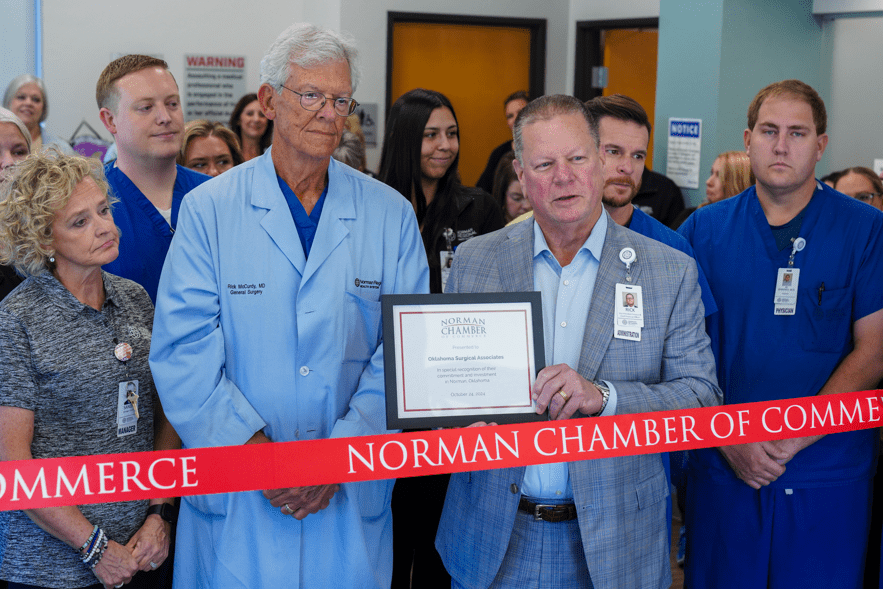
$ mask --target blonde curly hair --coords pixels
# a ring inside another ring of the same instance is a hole
[[[92,179],[100,190],[108,194],[108,201],[110,206],[119,201],[111,196],[101,163],[97,159],[65,155],[53,147],[33,155],[13,166],[12,172],[0,186],[0,263],[13,266],[24,275],[36,275],[46,270],[54,270],[54,263],[50,261],[54,254],[52,225],[58,212],[65,207],[77,186],[85,179]]]

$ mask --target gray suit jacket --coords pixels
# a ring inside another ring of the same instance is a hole
[[[722,400],[707,336],[695,262],[685,254],[616,225],[606,214],[598,221],[609,223],[586,326],[578,371],[585,379],[612,381],[618,392],[617,414],[625,414],[716,405]],[[570,462],[569,469],[588,568],[595,588],[668,588],[671,583],[665,515],[669,486],[658,454]],[[452,576],[465,587],[485,589],[491,583],[502,562],[513,528],[524,467],[453,474],[435,544]],[[534,223],[532,219],[468,241],[458,248],[446,292],[510,292],[533,291],[533,255]],[[626,283],[626,267],[619,259],[620,250],[631,246],[638,255],[632,266],[632,283],[642,286],[645,324],[640,342],[613,339],[615,283]]]

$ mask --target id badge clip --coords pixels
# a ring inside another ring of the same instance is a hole
[[[617,283],[615,287],[614,312],[614,338],[635,341],[641,341],[641,330],[644,326],[644,320],[643,316],[644,302],[642,296],[642,287],[637,285]],[[620,253],[620,259],[626,266],[626,282],[632,282],[631,266],[636,260],[636,252],[631,248],[624,248]]]
[[[794,268],[794,261],[796,253],[803,250],[806,245],[806,239],[799,237],[794,240],[787,268],[778,268],[774,298],[774,315],[795,315],[797,298],[799,287],[800,268]]]

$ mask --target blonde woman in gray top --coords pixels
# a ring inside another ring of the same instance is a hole
[[[17,165],[0,188],[0,262],[13,265],[28,278],[0,304],[0,461],[170,449],[181,446],[156,397],[148,363],[153,307],[144,289],[130,281],[103,272],[100,267],[118,256],[119,235],[113,221],[107,185],[99,161],[48,151],[33,155]],[[9,581],[10,589],[23,585],[54,588],[121,587],[134,579],[133,586],[144,585],[141,572],[159,567],[167,557],[171,527],[170,499],[124,502],[0,512],[0,579]]]

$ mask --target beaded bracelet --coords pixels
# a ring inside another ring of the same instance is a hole
[[[89,564],[95,556],[99,550],[102,543],[102,539],[106,541],[106,536],[103,530],[99,528],[98,535],[94,544],[91,548],[87,555],[86,555],[80,560],[85,564]]]
[[[105,536],[103,543],[99,551],[95,560],[91,563],[90,568],[94,570],[102,558],[107,548],[109,542],[107,537]]]
[[[93,529],[91,534],[77,551],[79,553],[86,551],[88,554],[87,545],[91,549],[91,544],[93,540],[94,540],[99,529],[98,525],[94,525]]]

